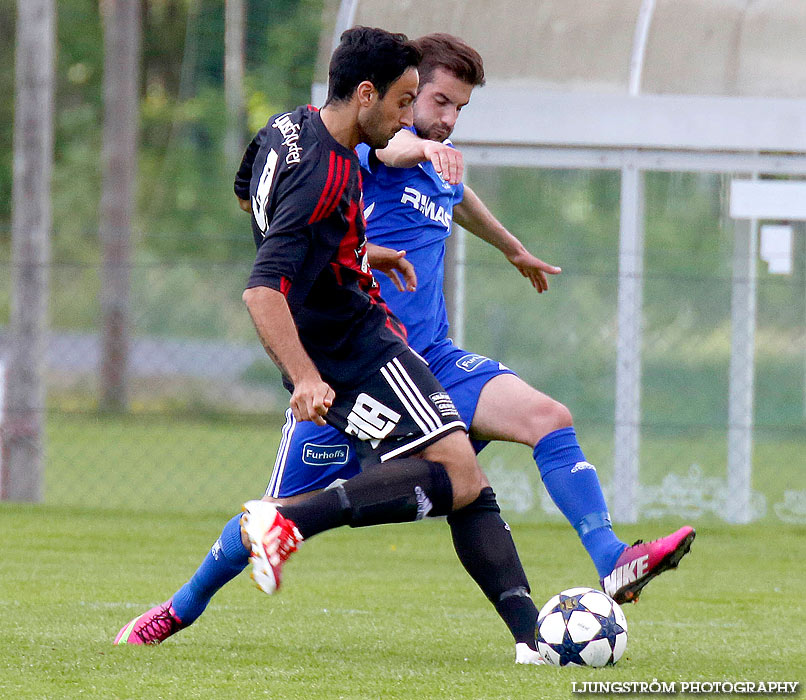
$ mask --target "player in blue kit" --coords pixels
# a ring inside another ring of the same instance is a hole
[[[534,389],[497,361],[456,347],[450,339],[443,293],[445,243],[454,221],[499,249],[539,293],[548,289],[546,274],[558,274],[561,270],[534,257],[489,211],[471,189],[461,184],[461,157],[448,140],[461,110],[468,104],[473,88],[484,83],[480,57],[473,49],[451,35],[432,34],[415,41],[423,53],[413,127],[398,134],[385,149],[377,151],[362,143],[357,148],[363,171],[364,207],[369,242],[389,250],[370,250],[370,261],[376,268],[395,260],[396,251],[405,251],[405,259],[416,269],[417,290],[405,289],[394,274],[378,277],[382,296],[408,330],[408,343],[424,358],[449,395],[467,426],[477,453],[492,439],[529,445],[548,493],[575,529],[597,568],[602,588],[620,603],[637,601],[641,589],[658,574],[675,566],[690,547],[695,533],[689,526],[658,540],[628,546],[615,536],[595,468],[586,460],[577,440],[570,412],[563,404]],[[331,429],[297,422],[289,412],[266,496],[284,503],[358,473],[360,466],[344,436]]]
[[[407,328],[409,344],[426,360],[470,430],[477,452],[491,439],[518,442],[530,446],[547,490],[577,532],[595,564],[605,591],[621,602],[636,600],[639,592],[653,577],[675,565],[690,547],[694,532],[686,527],[663,539],[628,547],[614,535],[594,466],[588,463],[576,439],[571,413],[559,402],[527,385],[516,374],[496,361],[456,347],[448,337],[448,325],[442,290],[445,242],[454,220],[476,235],[496,246],[539,293],[548,288],[546,275],[561,272],[530,254],[490,213],[471,189],[461,184],[461,155],[447,142],[462,108],[468,103],[474,87],[484,82],[481,58],[465,43],[447,35],[430,35],[415,42],[423,53],[413,129],[398,134],[386,148],[375,150],[361,143],[357,149],[362,169],[366,221],[371,265],[390,274],[379,278],[382,297]],[[276,461],[265,499],[289,505],[360,473],[353,442],[335,429],[298,421],[289,410]],[[208,589],[200,594],[192,580],[173,596],[173,606],[202,608],[215,591]],[[250,207],[243,180],[235,188],[246,209]],[[213,563],[222,546],[223,536],[208,557]],[[239,559],[233,569],[246,564]]]

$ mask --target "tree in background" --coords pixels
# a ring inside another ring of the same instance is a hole
[[[0,102],[0,240],[7,232],[11,214],[12,164],[13,117],[14,105],[13,100],[5,99]],[[4,95],[12,95],[14,91],[14,71],[10,69],[14,62],[15,40],[15,10],[14,3],[7,0],[0,0],[0,64],[9,68],[0,72],[0,89]]]
[[[225,0],[225,36],[224,85],[227,110],[227,127],[224,146],[226,162],[237,169],[244,147],[244,136],[246,121],[244,88],[245,54],[245,0]]]
[[[50,188],[53,153],[53,103],[55,32],[55,10],[53,0],[18,0],[16,43],[12,228],[13,243],[12,264],[12,298],[7,407],[5,419],[0,429],[0,446],[2,450],[2,495],[13,500],[40,501],[43,496],[43,473],[45,386],[44,379],[49,281],[51,215]]]
[[[129,346],[129,294],[131,271],[131,234],[135,184],[137,172],[137,149],[140,41],[140,3],[123,0],[102,0],[101,7],[103,16],[105,53],[104,68],[104,105],[102,183],[99,234],[103,257],[101,292],[102,333],[101,352],[101,409],[121,411],[127,407],[126,375]]]

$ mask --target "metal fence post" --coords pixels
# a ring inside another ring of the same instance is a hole
[[[758,237],[758,220],[806,220],[806,182],[798,181],[758,180],[755,175],[753,180],[735,180],[731,181],[730,216],[735,219],[731,316],[732,324],[729,399],[728,464],[727,484],[728,498],[726,520],[736,523],[749,523],[753,516],[751,509],[755,341],[756,319]]]
[[[731,305],[731,324],[732,328],[729,385],[728,468],[727,472],[728,502],[726,520],[735,523],[748,523],[751,519],[750,499],[751,491],[753,428],[754,370],[757,283],[756,260],[758,252],[758,222],[754,219],[735,221],[734,228],[733,275]]]
[[[621,171],[621,198],[618,291],[618,324],[614,447],[614,478],[613,517],[617,522],[636,522],[638,518],[637,496],[639,476],[642,318],[643,294],[644,219],[644,174],[634,165],[628,165]]]

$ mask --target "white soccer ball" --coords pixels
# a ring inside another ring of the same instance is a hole
[[[538,651],[549,664],[560,666],[573,665],[598,667],[615,664],[625,652],[627,641],[627,621],[619,605],[603,592],[588,587],[578,587],[563,591],[550,599],[539,612],[536,631]]]

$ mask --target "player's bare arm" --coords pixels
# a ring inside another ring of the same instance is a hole
[[[290,405],[295,418],[302,421],[310,420],[319,425],[325,425],[324,418],[336,395],[333,390],[322,378],[302,345],[285,298],[281,292],[267,287],[255,287],[245,290],[243,297],[265,350],[280,370],[295,385],[290,401]]]
[[[242,199],[236,195],[237,200],[240,208],[245,212],[251,214],[252,210],[251,201],[247,199]]]
[[[549,290],[547,275],[561,274],[561,268],[549,264],[532,255],[519,240],[501,224],[471,189],[466,185],[463,200],[454,207],[453,220],[468,231],[499,249],[514,266],[527,278],[538,293]]]
[[[382,272],[390,278],[400,292],[408,291],[415,292],[417,287],[417,279],[414,267],[405,257],[406,251],[400,251],[367,242],[367,249],[368,262],[372,269]]]
[[[390,167],[403,168],[412,167],[420,163],[430,161],[443,179],[450,184],[459,184],[463,176],[463,158],[461,152],[456,149],[438,141],[421,138],[408,130],[402,130],[396,134],[385,148],[376,151],[376,155],[381,162]]]

